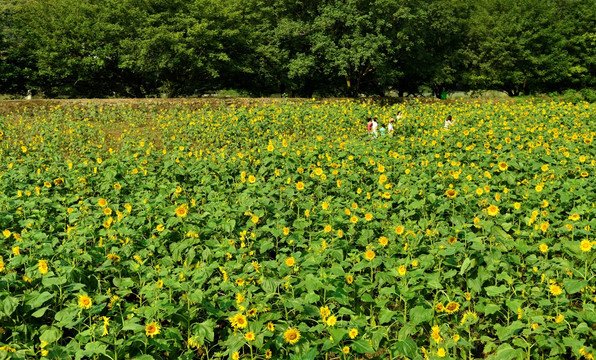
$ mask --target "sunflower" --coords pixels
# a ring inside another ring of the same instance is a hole
[[[396,234],[399,235],[403,234],[404,232],[404,227],[402,225],[398,225],[395,229]]]
[[[272,353],[270,349],[267,349],[265,352],[265,357],[266,359],[270,359],[272,357]]]
[[[440,335],[440,328],[438,325],[434,325],[431,329],[431,337],[435,342],[437,344],[442,341],[443,341],[443,339]]]
[[[574,221],[578,221],[580,219],[580,215],[576,213],[575,213],[568,217],[570,218],[567,219]]]
[[[337,323],[337,319],[333,314],[326,319],[326,324],[331,327],[335,325]]]
[[[553,294],[555,296],[562,294],[562,290],[558,285],[554,284],[550,285],[549,289],[552,295]]]
[[[346,283],[348,284],[352,284],[354,279],[352,275],[346,275]]]
[[[109,253],[106,257],[111,260],[114,261],[120,261],[120,257],[118,255],[111,253]]]
[[[406,273],[406,266],[402,264],[398,269],[398,273],[400,276],[404,276]]]
[[[47,273],[48,272],[48,268],[47,261],[45,260],[39,260],[38,263],[38,268],[39,272],[43,275]]]
[[[388,242],[388,238],[384,236],[381,236],[378,241],[380,245],[384,247],[387,246]]]
[[[451,199],[455,198],[457,196],[457,192],[453,189],[448,189],[445,193],[446,196]]]
[[[498,207],[494,205],[490,205],[487,210],[488,214],[491,216],[497,216],[495,215],[499,214],[499,209]]]
[[[300,191],[304,189],[305,187],[304,183],[301,181],[300,181],[296,183],[296,186],[297,190],[301,190]]]
[[[177,208],[176,208],[175,212],[178,217],[186,217],[188,213],[188,208],[186,204],[182,204],[182,205]]]
[[[100,198],[98,201],[98,205],[101,207],[103,207],[107,206],[107,200],[103,198]]]
[[[288,257],[285,261],[285,265],[289,267],[290,267],[294,266],[295,262],[295,261],[294,257]]]
[[[451,314],[459,310],[460,306],[460,304],[456,302],[450,301],[445,307],[445,311],[450,314]]]
[[[342,348],[342,352],[345,354],[349,354],[350,351],[350,347],[346,346],[345,346]]]
[[[301,336],[299,331],[298,330],[298,329],[293,328],[289,328],[284,332],[283,337],[286,342],[292,345],[296,344],[299,340]]]
[[[584,252],[588,252],[590,251],[592,247],[592,243],[588,240],[582,240],[580,243],[580,250]]]
[[[372,261],[375,257],[376,256],[373,250],[367,250],[364,255],[366,260]]]
[[[256,338],[255,334],[253,333],[255,332],[250,331],[248,332],[244,335],[244,336],[247,341],[254,341]]]
[[[234,328],[243,329],[247,327],[248,323],[246,316],[240,313],[239,313],[234,316],[235,317],[229,318],[231,323]]]
[[[331,313],[331,312],[327,305],[323,307],[320,307],[320,314],[324,322],[325,320],[325,323],[327,318]]]
[[[78,304],[79,307],[83,309],[90,309],[92,305],[92,300],[89,296],[85,295],[79,295]]]
[[[146,336],[149,336],[153,338],[153,336],[159,334],[160,332],[160,328],[159,324],[155,322],[150,322],[152,323],[147,324],[145,328],[146,334]]]

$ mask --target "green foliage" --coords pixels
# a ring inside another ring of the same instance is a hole
[[[227,88],[241,89],[253,95],[284,94],[291,96],[333,96],[384,95],[389,91],[413,95],[428,91],[438,98],[443,91],[496,89],[514,95],[596,87],[596,36],[593,25],[596,9],[594,1],[484,0],[473,2],[458,0],[373,0],[330,1],[248,0],[240,2],[232,0],[123,0],[10,0],[0,4],[0,92],[24,94],[29,88],[50,97],[113,96],[168,96],[199,95]]]

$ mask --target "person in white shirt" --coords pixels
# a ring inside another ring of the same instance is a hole
[[[452,116],[450,115],[449,114],[444,123],[444,129],[447,129],[454,124],[454,120],[452,120]]]
[[[371,120],[373,120],[372,127],[373,138],[376,138],[378,134],[377,130],[378,126],[377,118],[376,117]]]
[[[390,118],[389,121],[387,129],[389,134],[389,135],[393,136],[394,130],[394,121],[396,121],[392,118]]]

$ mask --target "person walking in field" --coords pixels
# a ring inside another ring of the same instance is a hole
[[[393,136],[394,130],[394,123],[396,121],[392,118],[390,118],[389,121],[387,128],[389,136]]]
[[[373,121],[372,118],[368,118],[367,125],[367,130],[370,137],[372,138],[373,135],[372,130]]]

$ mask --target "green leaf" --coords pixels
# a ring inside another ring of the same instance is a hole
[[[200,337],[209,341],[212,342],[214,341],[214,330],[215,324],[213,320],[207,320],[203,322],[196,325],[195,325],[194,329]]]
[[[585,288],[588,284],[588,280],[586,280],[585,280],[563,279],[563,284],[565,289],[568,294],[574,294],[581,291],[581,289]]]
[[[347,330],[343,329],[335,329],[333,328],[328,330],[333,339],[333,344],[335,344],[335,345],[342,341],[345,336],[348,332]]]
[[[15,297],[8,296],[4,299],[3,304],[3,309],[6,316],[10,316],[16,309],[19,304],[19,300]]]
[[[55,295],[46,291],[44,293],[38,294],[33,295],[26,304],[31,307],[33,308],[37,308],[41,306],[42,304],[48,300],[53,298],[54,296]]]
[[[121,289],[126,289],[132,287],[134,284],[133,280],[130,278],[115,278],[114,281],[113,280],[115,286]]]
[[[108,347],[104,344],[99,342],[90,342],[85,345],[85,349],[84,354],[90,357],[94,355],[99,355],[104,354],[107,348]]]
[[[525,352],[521,349],[516,349],[512,347],[508,344],[502,344],[497,350],[496,354],[494,358],[496,360],[507,360],[522,359]]]
[[[505,341],[512,337],[513,336],[520,330],[524,328],[525,326],[522,322],[518,321],[513,321],[510,325],[505,327],[498,324],[495,325],[496,333],[499,338],[501,341]]]
[[[48,343],[52,343],[58,340],[62,335],[62,331],[55,327],[51,327],[42,332],[39,338],[40,341],[44,341]]]
[[[31,316],[38,318],[44,315],[47,310],[49,307],[46,306],[46,307],[41,308],[34,312]]]
[[[490,315],[495,313],[499,311],[500,310],[500,306],[495,304],[487,304],[484,310],[485,315]]]
[[[400,355],[407,358],[414,358],[417,354],[417,347],[415,342],[410,338],[408,338],[403,341],[398,341],[392,348],[392,355]]]
[[[379,319],[379,324],[383,324],[387,323],[391,321],[393,316],[397,313],[396,311],[392,311],[386,308],[382,308],[379,314],[378,321]]]
[[[472,260],[469,259],[471,258],[466,257],[463,262],[461,266],[461,268],[459,274],[462,275],[465,273],[474,266]]]
[[[145,328],[146,327],[137,323],[138,319],[134,318],[133,319],[125,320],[123,323],[122,331],[130,331],[139,332],[144,330]]]
[[[352,349],[357,352],[361,354],[368,353],[373,353],[375,352],[369,341],[369,340],[364,339],[360,339],[352,343]]]
[[[508,289],[506,286],[502,285],[500,286],[489,286],[485,288],[486,292],[488,296],[492,297],[504,294],[505,293],[509,290]]]
[[[433,317],[434,313],[433,309],[424,308],[423,306],[417,306],[413,308],[412,308],[409,313],[410,319],[413,325],[418,325],[422,323],[431,321]]]
[[[75,308],[66,308],[56,313],[54,318],[58,323],[54,324],[58,326],[63,326],[68,324],[73,321],[73,319],[77,316],[78,312],[79,311]]]

